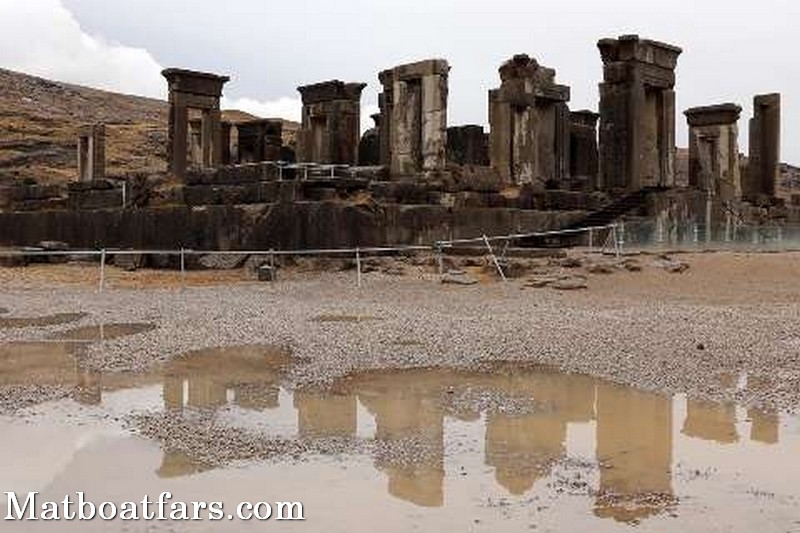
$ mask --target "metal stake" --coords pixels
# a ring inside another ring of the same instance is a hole
[[[494,253],[488,238],[484,233],[483,238],[490,255],[501,278],[503,282],[507,281],[506,277],[497,258]]]
[[[180,258],[181,280],[181,286],[182,290],[186,290],[186,282],[185,259],[185,251],[182,246],[180,253]]]
[[[362,284],[361,263],[360,252],[359,248],[356,248],[356,255],[357,277],[357,284],[358,288],[361,288]]]
[[[102,293],[104,291],[105,275],[106,254],[106,250],[102,248],[101,253],[100,276],[99,283],[98,292]]]

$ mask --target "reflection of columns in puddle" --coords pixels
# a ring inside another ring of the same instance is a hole
[[[598,500],[595,506],[595,515],[604,518],[609,517],[622,522],[634,522],[659,513],[674,502],[671,481],[672,443],[672,402],[670,398],[601,382],[597,391],[597,458],[600,465],[600,487]],[[654,500],[646,501],[647,496],[660,495]]]
[[[751,427],[750,440],[767,444],[777,444],[779,441],[779,433],[780,419],[778,413],[766,411],[754,408],[748,411],[748,417],[751,421]]]
[[[513,375],[496,384],[501,392],[511,398],[516,397],[533,400],[535,413],[516,415],[488,414],[486,431],[486,464],[495,467],[495,476],[498,482],[513,494],[520,495],[531,489],[537,479],[549,475],[553,463],[564,456],[568,422],[588,422],[594,417],[594,381],[589,377],[541,371],[539,372]]]
[[[701,400],[687,400],[687,412],[682,431],[685,435],[724,444],[736,443],[739,439],[736,428],[736,407],[732,404],[724,404]]]
[[[79,371],[77,374],[77,385],[74,391],[73,397],[76,402],[83,405],[100,405],[102,402],[102,388],[101,375],[97,373]]]
[[[213,376],[195,376],[189,379],[187,405],[199,408],[213,408],[223,406],[227,403],[227,390],[225,384],[218,381]]]
[[[157,475],[161,478],[176,478],[188,476],[210,470],[212,468],[192,460],[189,456],[181,452],[171,451],[164,451],[161,464],[157,471]]]
[[[752,421],[750,439],[754,441],[761,442],[767,444],[776,444],[779,440],[779,432],[780,420],[778,414],[774,412],[753,408],[748,411],[748,418]],[[747,376],[746,385],[746,389],[750,392],[758,395],[770,390],[772,384],[769,378],[758,376]]]
[[[538,414],[514,416],[493,414],[488,416],[486,432],[486,464],[495,468],[496,481],[514,495],[522,495],[533,487],[536,480],[549,474],[553,462],[563,457],[565,451],[564,444],[566,436],[566,423],[555,416],[546,414]]]
[[[164,404],[167,409],[181,409],[185,406],[200,408],[211,408],[223,406],[227,403],[227,393],[226,386],[209,376],[197,376],[186,379],[182,376],[172,375],[166,375],[163,379],[163,393]]]
[[[244,409],[248,409],[258,411],[262,411],[279,407],[279,401],[280,387],[267,383],[248,383],[233,386],[234,396],[234,403]]]
[[[399,463],[393,457],[394,453],[390,451],[384,456],[380,451],[375,464],[389,476],[389,491],[391,495],[419,506],[430,507],[441,507],[444,502],[444,442],[443,433],[444,415],[441,407],[424,398],[411,394],[418,391],[403,391],[401,382],[398,389],[384,392],[360,394],[359,398],[376,419],[376,439],[390,447],[399,446],[401,451],[409,451],[403,459],[409,463]]]
[[[184,389],[184,379],[176,376],[164,376],[163,381],[163,398],[165,408],[170,410],[181,409],[185,406]]]
[[[304,437],[320,438],[329,437],[344,437],[355,436],[357,429],[357,410],[356,397],[352,395],[325,394],[299,390],[294,392],[294,405],[297,410],[299,436]]]

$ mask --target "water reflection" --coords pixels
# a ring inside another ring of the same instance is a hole
[[[0,317],[0,328],[8,329],[13,328],[40,327],[60,325],[78,321],[87,316],[87,313],[60,313],[51,315],[35,317],[8,317],[6,316]]]
[[[285,380],[296,363],[288,352],[267,345],[198,350],[165,364],[149,375],[119,376],[75,372],[75,343],[56,342],[32,346],[0,347],[0,379],[19,361],[28,360],[26,380],[57,379],[75,385],[75,400],[87,405],[100,405],[123,388],[141,388],[142,398],[126,397],[124,408],[134,412],[154,403],[152,397],[166,409],[189,416],[199,409],[223,423],[253,426],[270,434],[288,428],[288,435],[309,439],[365,436],[376,441],[371,462],[386,479],[386,491],[393,497],[420,507],[434,508],[446,505],[447,458],[468,461],[458,454],[470,454],[491,469],[497,486],[510,495],[522,496],[547,485],[560,461],[571,456],[570,426],[584,427],[582,449],[592,450],[599,474],[591,489],[591,511],[595,517],[633,524],[680,506],[675,487],[676,439],[733,449],[748,440],[734,405],[682,400],[636,390],[583,376],[562,374],[545,368],[529,368],[501,365],[479,372],[432,369],[368,372],[349,376],[324,389],[288,390]],[[753,409],[748,411],[749,441],[772,446],[780,443],[781,418],[777,413]],[[159,465],[152,466],[160,477],[171,478],[200,474],[213,468],[181,452],[167,448]],[[465,446],[455,452],[447,446],[457,420]],[[47,345],[47,372],[34,368],[42,356]]]
[[[597,393],[597,459],[600,465],[600,480],[599,495],[594,513],[600,517],[610,517],[623,522],[634,522],[661,512],[673,503],[672,472],[672,403],[669,397],[638,391],[607,383],[598,383],[596,387]]]
[[[699,400],[701,401],[689,401],[687,405],[687,414],[682,431],[685,435],[725,444],[736,443],[739,439],[736,427],[736,406],[728,403],[717,403]]]

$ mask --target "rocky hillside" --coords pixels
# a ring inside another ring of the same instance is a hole
[[[0,182],[14,180],[33,180],[44,183],[74,180],[77,172],[76,143],[77,128],[84,123],[101,122],[106,124],[106,143],[107,173],[112,174],[131,172],[158,172],[166,169],[166,143],[168,108],[165,101],[120,94],[52,81],[6,70],[0,68]],[[256,118],[240,111],[225,111],[223,117],[234,122]],[[291,138],[299,125],[285,120],[286,135]]]

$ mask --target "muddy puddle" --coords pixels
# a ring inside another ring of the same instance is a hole
[[[143,495],[169,490],[179,499],[218,500],[234,505],[240,501],[303,501],[308,520],[291,526],[302,531],[631,531],[707,531],[710,523],[721,531],[792,531],[800,529],[800,420],[780,413],[648,393],[583,376],[561,374],[550,369],[500,365],[478,372],[437,369],[361,373],[344,378],[325,389],[291,390],[285,383],[295,361],[284,351],[267,345],[195,351],[175,360],[148,375],[75,377],[81,391],[74,399],[39,405],[14,418],[0,418],[0,457],[16,459],[2,472],[3,481],[18,491],[36,490],[54,497],[79,490],[113,501],[140,500]],[[212,415],[214,427],[306,442],[335,438],[371,444],[350,452],[280,457],[270,461],[215,465],[198,460],[192,451],[130,435],[121,420],[132,412],[163,412],[192,420],[200,412]],[[182,524],[181,531],[216,531],[215,524]],[[108,524],[81,524],[82,528],[108,530]],[[230,530],[252,527],[237,522]],[[0,357],[0,370],[8,363]]]
[[[52,315],[33,317],[16,317],[0,316],[0,328],[4,329],[34,327],[40,327],[61,325],[76,322],[87,316],[87,313],[61,313]],[[5,315],[6,310],[0,314]]]
[[[82,369],[81,360],[89,346],[94,343],[142,333],[155,329],[155,325],[132,323],[130,324],[112,324],[78,327],[54,334],[44,341],[15,342],[0,346],[0,385],[46,385],[75,386],[78,397],[83,388],[98,380],[98,376]]]

